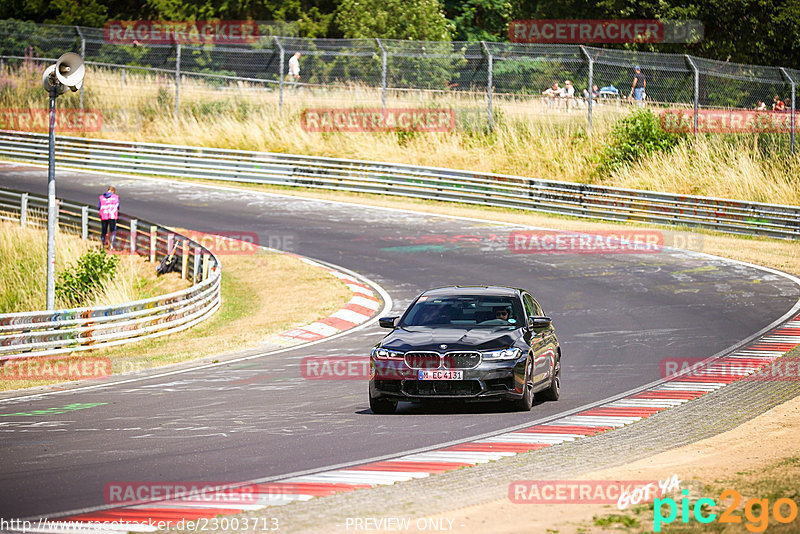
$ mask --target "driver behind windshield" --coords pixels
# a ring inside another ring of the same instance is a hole
[[[509,316],[509,312],[507,308],[503,307],[495,307],[493,310],[495,315],[495,319],[504,321],[508,323]]]

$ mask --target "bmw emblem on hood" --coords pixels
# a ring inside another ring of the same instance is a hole
[[[446,349],[447,349],[448,346],[446,344],[443,344],[439,345],[439,348],[443,350]]]

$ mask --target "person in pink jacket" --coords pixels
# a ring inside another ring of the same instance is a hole
[[[116,235],[116,227],[119,211],[120,202],[119,197],[116,193],[114,186],[109,186],[104,194],[99,196],[98,210],[99,210],[101,222],[101,241],[104,248],[106,245],[105,238],[107,233],[109,234],[110,248],[114,250]]]

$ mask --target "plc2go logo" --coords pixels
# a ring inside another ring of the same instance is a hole
[[[746,529],[751,532],[764,532],[769,525],[770,513],[778,523],[789,524],[798,517],[798,508],[796,503],[788,498],[781,498],[776,500],[770,509],[770,499],[761,499],[751,498],[744,504],[744,515],[747,520],[745,524]],[[696,521],[703,524],[709,524],[717,519],[717,514],[703,509],[709,507],[716,507],[717,503],[713,499],[707,498],[698,499],[691,508],[688,496],[688,490],[683,490],[680,507],[682,523],[690,523],[690,508]],[[654,532],[661,532],[662,525],[672,523],[677,519],[678,505],[673,498],[655,498],[654,503]],[[720,502],[733,498],[733,502],[719,515],[719,523],[742,524],[742,517],[732,514],[738,507],[742,500],[742,496],[737,490],[725,489],[721,493],[719,497]],[[667,516],[663,516],[663,508],[666,504],[668,511]]]

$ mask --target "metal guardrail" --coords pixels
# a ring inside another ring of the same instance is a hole
[[[612,221],[627,221],[706,228],[723,232],[784,238],[800,239],[800,207],[636,190],[486,173],[398,164],[200,147],[104,140],[59,136],[57,140],[56,159],[58,166],[173,177],[256,183],[412,197],[488,206],[512,208]],[[47,135],[0,130],[0,157],[37,163],[47,163]]]
[[[118,223],[117,246],[133,254],[149,254],[151,262],[175,249],[182,277],[194,281],[191,287],[165,295],[114,306],[76,308],[61,310],[0,314],[0,363],[5,360],[61,354],[123,344],[177,332],[188,328],[208,318],[219,308],[221,301],[221,272],[219,261],[213,253],[196,241],[163,227],[121,215]],[[46,226],[47,198],[17,191],[0,190],[0,219],[18,221],[24,226]],[[58,226],[60,230],[78,233],[83,239],[100,238],[100,220],[97,208],[62,201],[58,203]]]

